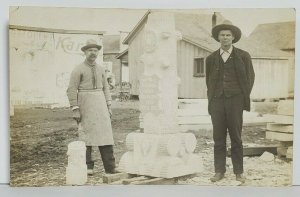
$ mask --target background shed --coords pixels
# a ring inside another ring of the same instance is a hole
[[[205,58],[214,51],[219,48],[219,43],[214,40],[211,36],[210,30],[214,24],[219,24],[225,19],[220,13],[216,13],[216,18],[213,20],[213,14],[184,14],[175,12],[175,28],[182,34],[182,38],[177,45],[177,63],[178,75],[181,79],[181,83],[178,88],[178,92],[179,98],[206,98],[205,69]],[[251,97],[256,99],[277,98],[286,98],[290,96],[289,92],[293,87],[291,76],[294,74],[290,68],[293,67],[292,54],[274,47],[262,39],[257,39],[254,37],[247,38],[242,36],[241,41],[234,45],[249,52],[252,58],[254,68],[256,75],[256,79]],[[142,41],[144,37],[144,27],[147,21],[147,17],[150,12],[149,10],[125,39],[123,44],[128,44],[129,81],[132,85],[131,95],[139,95],[139,77],[143,70],[142,64],[139,63],[139,59],[144,50],[144,44]],[[276,27],[273,32],[276,34]]]

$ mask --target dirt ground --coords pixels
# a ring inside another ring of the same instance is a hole
[[[15,114],[11,119],[10,125],[11,131],[11,180],[10,184],[13,186],[52,186],[65,185],[65,174],[67,163],[67,144],[77,139],[77,126],[75,122],[71,117],[71,113],[69,109],[41,109],[15,109]],[[262,161],[257,157],[244,157],[245,174],[247,181],[242,185],[251,186],[285,186],[291,184],[291,176],[292,162],[282,160],[277,158],[273,161],[269,162]],[[136,108],[136,103],[131,103],[129,108],[119,102],[113,109],[113,116],[112,121],[115,143],[115,152],[116,162],[119,163],[120,158],[126,151],[125,139],[128,133],[133,132],[139,129],[139,112]],[[203,172],[199,173],[195,177],[183,180],[179,180],[179,184],[208,185],[214,185],[208,180],[213,174],[213,142],[211,137],[203,136],[198,132],[194,131],[198,142],[195,152],[203,157]],[[265,129],[258,127],[245,127],[243,131],[243,139],[244,145],[269,145],[279,143],[270,141],[265,139]],[[97,185],[102,183],[103,166],[99,154],[95,149],[92,156],[96,159],[94,175],[88,177],[88,185]],[[227,160],[227,171],[225,179],[215,184],[218,185],[241,185],[236,181],[232,172],[232,165],[229,157]]]

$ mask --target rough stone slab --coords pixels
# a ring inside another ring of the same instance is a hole
[[[243,155],[246,156],[259,156],[263,154],[265,152],[269,152],[273,154],[277,154],[277,146],[260,146],[256,147],[244,147],[243,150]],[[231,148],[228,148],[227,152],[227,156],[231,156]]]
[[[284,141],[280,142],[280,147],[287,147],[287,148],[291,146],[293,146],[293,141]]]
[[[293,134],[291,133],[283,133],[279,132],[267,131],[266,134],[266,139],[274,140],[283,141],[293,141]]]
[[[294,114],[294,100],[280,100],[278,106],[277,113],[281,115],[288,115],[293,116]]]
[[[272,131],[282,132],[287,133],[293,133],[294,128],[293,125],[281,124],[272,123],[268,123],[267,126],[267,130]]]
[[[145,180],[148,180],[149,178],[145,176],[137,176],[139,177],[130,178],[122,180],[122,183],[125,185],[131,184],[133,182]]]
[[[270,162],[274,161],[275,158],[273,154],[269,152],[265,152],[258,158],[261,160],[266,162]]]
[[[288,147],[283,147],[279,146],[281,147],[277,147],[277,154],[279,157],[286,156]]]
[[[266,102],[251,102],[251,110],[257,112],[265,114],[277,114],[278,102],[270,102],[264,101]]]
[[[279,115],[275,115],[267,114],[263,116],[265,117],[263,118],[265,118],[267,122],[271,122],[279,124],[293,124],[294,122],[294,118],[293,116]]]
[[[102,178],[103,179],[103,183],[105,183],[110,184],[110,183],[118,181],[122,179],[126,179],[129,178],[129,174],[125,173],[118,173],[114,174],[104,174]]]
[[[291,159],[293,159],[293,147],[289,147],[287,150],[286,158]]]
[[[130,183],[132,185],[172,185],[176,183],[178,181],[174,178],[169,179],[163,178],[150,178],[148,179],[139,181],[135,181]]]

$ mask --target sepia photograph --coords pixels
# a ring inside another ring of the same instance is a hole
[[[104,185],[170,185],[279,187],[292,185],[293,170],[294,96],[295,64],[295,39],[296,9],[289,8],[136,9],[120,9],[104,8],[11,6],[9,10],[9,64],[10,160],[10,187]]]

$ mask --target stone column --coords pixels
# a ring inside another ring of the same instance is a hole
[[[194,135],[190,133],[180,133],[177,120],[178,98],[177,88],[179,80],[177,76],[177,41],[182,37],[175,29],[175,23],[173,14],[166,12],[154,12],[149,14],[144,33],[145,52],[140,58],[140,66],[143,66],[144,72],[140,77],[139,95],[141,116],[143,120],[144,133],[131,133],[127,136],[126,141],[128,152],[123,155],[120,161],[119,168],[128,173],[167,178],[177,177],[198,172],[202,170],[202,159],[192,152],[195,150],[197,141]]]

